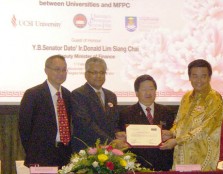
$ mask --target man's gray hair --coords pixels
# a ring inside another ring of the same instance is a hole
[[[52,56],[51,56],[48,58],[47,59],[45,62],[45,68],[49,68],[51,66],[54,59],[58,58],[64,61],[65,62],[66,62],[65,57],[61,55],[54,55]]]
[[[104,60],[104,59],[97,57],[92,57],[88,59],[85,64],[85,71],[88,71],[89,69],[89,65],[92,63],[100,63],[104,65],[105,69],[106,70],[107,70],[107,66],[105,61]]]

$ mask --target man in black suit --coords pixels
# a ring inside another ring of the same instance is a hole
[[[48,58],[45,63],[45,72],[47,76],[47,80],[43,83],[39,85],[29,89],[25,93],[20,104],[19,119],[19,130],[21,138],[22,144],[26,153],[25,164],[28,167],[32,165],[49,166],[59,166],[59,168],[64,165],[68,163],[71,153],[71,148],[70,143],[66,144],[66,145],[61,142],[61,137],[59,131],[59,126],[57,108],[57,102],[58,96],[55,94],[59,91],[62,95],[64,101],[67,114],[68,118],[68,124],[70,125],[72,112],[71,107],[71,96],[70,91],[60,85],[66,80],[67,72],[67,65],[64,57],[60,55],[55,55]]]
[[[138,98],[138,102],[130,107],[123,109],[120,113],[119,128],[121,131],[125,131],[126,125],[129,124],[151,124],[146,116],[147,112],[146,108],[150,106],[153,121],[152,125],[153,124],[162,126],[162,129],[170,129],[172,126],[174,118],[174,115],[168,110],[166,106],[155,103],[157,85],[155,81],[151,76],[147,75],[143,75],[138,77],[135,81],[134,86],[136,95]],[[138,155],[138,160],[143,166],[148,167],[157,171],[167,171],[172,168],[173,157],[172,150],[164,151],[159,150],[159,148],[133,148],[129,150]]]
[[[74,135],[81,140],[75,138],[73,140],[73,151],[77,152],[82,149],[86,148],[85,144],[80,141],[84,141],[88,146],[94,146],[97,139],[99,138],[103,144],[107,139],[110,143],[115,137],[115,132],[117,127],[118,117],[117,102],[117,98],[115,94],[109,90],[102,87],[105,81],[105,77],[107,68],[106,62],[102,59],[97,57],[92,57],[87,60],[85,64],[85,78],[87,81],[84,85],[76,89],[72,93],[72,97],[74,113],[76,113],[72,115],[74,116],[73,120]],[[96,93],[100,92],[100,94]]]

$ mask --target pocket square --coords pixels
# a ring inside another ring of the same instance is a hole
[[[113,103],[109,102],[108,105],[109,107],[113,107],[114,106]]]

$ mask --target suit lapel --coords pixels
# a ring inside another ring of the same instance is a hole
[[[108,93],[103,89],[102,89],[104,93],[105,99],[105,104],[104,102],[105,106],[105,111],[108,115],[109,113],[110,106],[109,108],[108,103],[109,102],[108,99],[110,98]]]
[[[49,113],[48,116],[51,117],[52,123],[56,125],[56,116],[54,107],[52,98],[49,87],[48,86],[47,82],[44,82],[44,86],[43,95],[46,102],[45,102],[47,106],[46,107],[48,111],[47,113]]]
[[[105,106],[105,109],[106,115],[110,115],[111,111],[111,109],[112,111],[115,103],[114,102],[113,96],[112,98],[110,94],[109,96],[109,94],[106,90],[102,88],[102,89],[104,93],[105,99],[105,104],[104,102]]]
[[[92,87],[87,83],[83,86],[85,86],[86,92],[87,92],[89,97],[91,97],[89,98],[97,104],[95,105],[99,105],[101,109],[102,112],[105,112],[101,105],[101,103],[96,93]]]
[[[135,118],[135,122],[139,124],[144,124],[148,122],[149,123],[143,110],[139,103],[138,102],[135,106],[133,111],[136,116],[133,118]]]
[[[161,116],[160,111],[161,110],[157,107],[159,106],[155,103],[154,104],[154,123],[156,124],[160,124],[161,117],[160,119]]]

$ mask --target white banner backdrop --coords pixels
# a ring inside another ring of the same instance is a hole
[[[133,84],[137,76],[144,74],[148,74],[154,77],[157,82],[158,87],[157,96],[157,102],[174,103],[178,103],[185,92],[191,89],[187,73],[187,66],[193,59],[202,58],[207,60],[212,64],[213,70],[212,82],[212,87],[223,94],[223,1],[221,0],[167,0],[107,0],[87,1],[83,0],[75,1],[45,0],[0,0],[1,21],[0,26],[0,36],[1,40],[0,45],[1,50],[0,63],[0,103],[5,104],[12,103],[19,104],[24,91],[29,88],[43,82],[46,78],[44,71],[44,64],[47,57],[56,54],[60,54],[65,56],[68,64],[68,76],[66,81],[63,85],[71,91],[85,83],[84,72],[84,66],[86,59],[92,56],[98,56],[102,58],[107,62],[108,68],[106,79],[105,87],[113,91],[117,94],[119,103],[131,103],[137,101],[134,91]]]

